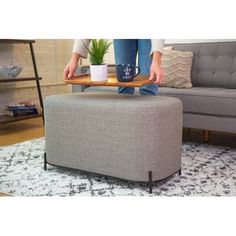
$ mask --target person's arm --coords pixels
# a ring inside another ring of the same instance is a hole
[[[76,40],[75,40],[73,48],[73,53],[77,53],[78,54],[83,58],[87,58],[88,54],[88,50],[90,43],[91,40],[89,39],[78,39]]]
[[[64,77],[64,78],[68,78],[72,77],[75,73],[76,70],[78,66],[78,62],[80,58],[80,57],[85,58],[87,58],[88,54],[88,50],[89,46],[91,40],[87,39],[78,39],[74,41],[73,51],[72,52],[72,56],[69,62],[64,69],[63,73]]]
[[[154,54],[152,53],[157,51],[160,52],[162,54],[163,49],[164,45],[164,41],[166,40],[163,39],[151,39],[151,48],[150,55]]]
[[[152,56],[152,61],[150,69],[150,75],[149,80],[155,81],[156,84],[160,84],[163,78],[163,72],[161,68],[161,58],[162,52],[164,45],[164,39],[153,39],[151,40],[152,44],[150,55]]]

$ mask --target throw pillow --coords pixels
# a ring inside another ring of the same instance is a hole
[[[167,50],[163,49],[162,57],[161,62],[161,66],[164,72],[164,78],[162,82],[161,86],[179,88],[190,88],[192,87],[191,78],[191,69],[192,65],[193,53],[189,51],[187,51]]]

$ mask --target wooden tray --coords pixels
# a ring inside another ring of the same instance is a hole
[[[71,79],[65,79],[64,82],[68,84],[86,85],[93,86],[109,86],[128,87],[140,87],[144,85],[150,84],[153,82],[149,81],[149,80],[147,76],[138,76],[131,82],[118,82],[115,74],[108,74],[108,78],[107,81],[98,82],[92,81],[91,80],[90,74],[82,74],[69,78]]]

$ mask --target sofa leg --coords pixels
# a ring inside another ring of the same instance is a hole
[[[206,143],[210,142],[209,141],[209,131],[207,130],[203,130],[203,141]]]
[[[47,162],[46,153],[44,153],[44,171],[48,170],[47,169]]]
[[[148,175],[150,176],[148,176],[149,182],[148,180],[149,188],[149,194],[153,193],[152,192],[152,184],[153,186],[152,177],[152,171],[149,171]]]

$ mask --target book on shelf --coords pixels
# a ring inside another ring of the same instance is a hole
[[[33,110],[37,108],[34,106],[7,106],[7,110],[14,111],[24,111]]]
[[[5,115],[12,116],[12,117],[21,116],[32,115],[36,114],[34,115],[38,114],[38,110],[36,109],[33,109],[29,110],[24,110],[26,111],[22,110],[13,110],[15,111],[7,110],[5,111]]]
[[[38,114],[38,111],[35,105],[31,102],[21,102],[17,104],[11,104],[6,107],[5,115],[13,116],[13,117],[17,116],[34,115]]]

